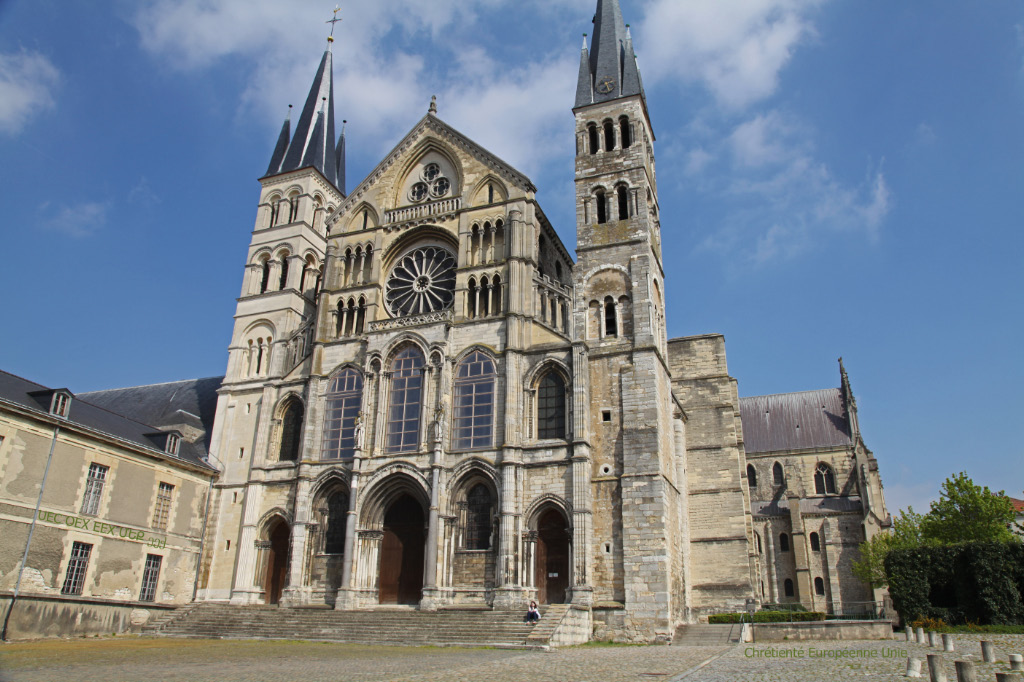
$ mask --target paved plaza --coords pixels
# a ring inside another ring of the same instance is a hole
[[[497,682],[634,682],[656,680],[806,682],[825,680],[902,680],[908,655],[922,657],[936,650],[903,641],[791,642],[723,647],[595,646],[572,647],[549,652],[493,649],[388,647],[288,641],[170,639],[166,638],[122,637],[72,640],[54,640],[0,645],[0,682],[155,682],[165,680],[248,682],[320,681]],[[1007,653],[1024,652],[1024,635],[987,637],[995,641],[1001,664],[979,664],[978,682],[995,681],[995,672],[1007,670]],[[955,654],[945,654],[948,680],[956,680],[953,664],[955,659],[981,661],[979,636],[957,635]]]

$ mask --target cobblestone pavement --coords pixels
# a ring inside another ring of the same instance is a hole
[[[721,647],[611,646],[585,646],[557,650],[552,652],[490,649],[388,647],[289,641],[209,640],[119,637],[102,639],[56,640],[0,645],[0,682],[159,682],[171,680],[242,682],[316,681],[403,682],[633,682],[670,679],[725,649]]]
[[[155,682],[166,680],[245,682],[303,681],[420,682],[631,682],[657,680],[695,682],[810,682],[842,680],[889,681],[904,680],[907,657],[942,652],[900,639],[888,641],[788,642],[720,647],[610,646],[572,647],[551,652],[487,649],[377,647],[309,642],[209,640],[121,637],[103,639],[55,640],[0,645],[0,682]],[[956,635],[956,653],[943,655],[949,681],[956,681],[953,660],[972,660],[978,664],[978,682],[995,682],[995,671],[1007,671],[1008,653],[1024,653],[1024,635],[985,635],[996,643],[998,664],[980,664],[980,635]],[[927,663],[923,663],[923,680],[928,680]]]

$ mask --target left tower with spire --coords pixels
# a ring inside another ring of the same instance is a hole
[[[204,570],[211,576],[203,597],[240,603],[284,599],[287,548],[293,537],[258,537],[266,492],[262,482],[286,474],[277,470],[295,464],[300,447],[306,388],[322,274],[327,253],[327,217],[345,198],[345,131],[336,139],[332,65],[333,27],[328,43],[299,116],[293,121],[290,106],[261,185],[260,196],[237,303],[226,375],[220,393],[212,448],[222,473],[211,502],[217,518],[217,551],[208,553]],[[281,562],[268,561],[258,553],[282,554]],[[276,502],[280,509],[292,509],[289,499]],[[288,534],[287,518],[282,518],[281,530]],[[270,566],[258,576],[257,566]],[[281,448],[271,456],[269,448]],[[218,570],[217,561],[227,565]]]

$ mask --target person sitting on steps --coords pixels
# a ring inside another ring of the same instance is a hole
[[[526,622],[532,625],[534,625],[539,621],[540,617],[540,613],[536,602],[531,600],[529,608],[526,615]]]

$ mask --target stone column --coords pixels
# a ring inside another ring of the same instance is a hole
[[[256,603],[262,595],[262,588],[256,586],[258,560],[264,557],[256,555],[257,527],[262,490],[260,486],[249,484],[246,491],[241,532],[235,564],[235,580],[230,599],[231,603],[238,604]]]
[[[309,506],[311,502],[309,496],[311,481],[305,477],[300,477],[297,484],[294,509],[295,520],[291,529],[288,581],[282,592],[281,606],[292,607],[308,602],[308,593],[304,595],[302,588],[304,583],[303,574],[306,569],[307,545],[308,534],[306,525],[312,523]]]
[[[513,609],[521,605],[522,597],[518,568],[516,540],[519,534],[519,525],[520,517],[516,510],[519,466],[516,462],[505,460],[501,466],[501,501],[497,560],[495,570],[495,579],[497,586],[494,599],[494,608]]]
[[[355,441],[349,488],[349,505],[346,515],[346,528],[344,542],[342,565],[342,577],[335,604],[335,610],[351,609],[357,607],[357,596],[353,588],[353,567],[356,563],[356,553],[360,548],[356,547],[355,539],[356,535],[360,472],[362,459],[363,437],[363,412],[357,414],[355,430]]]

